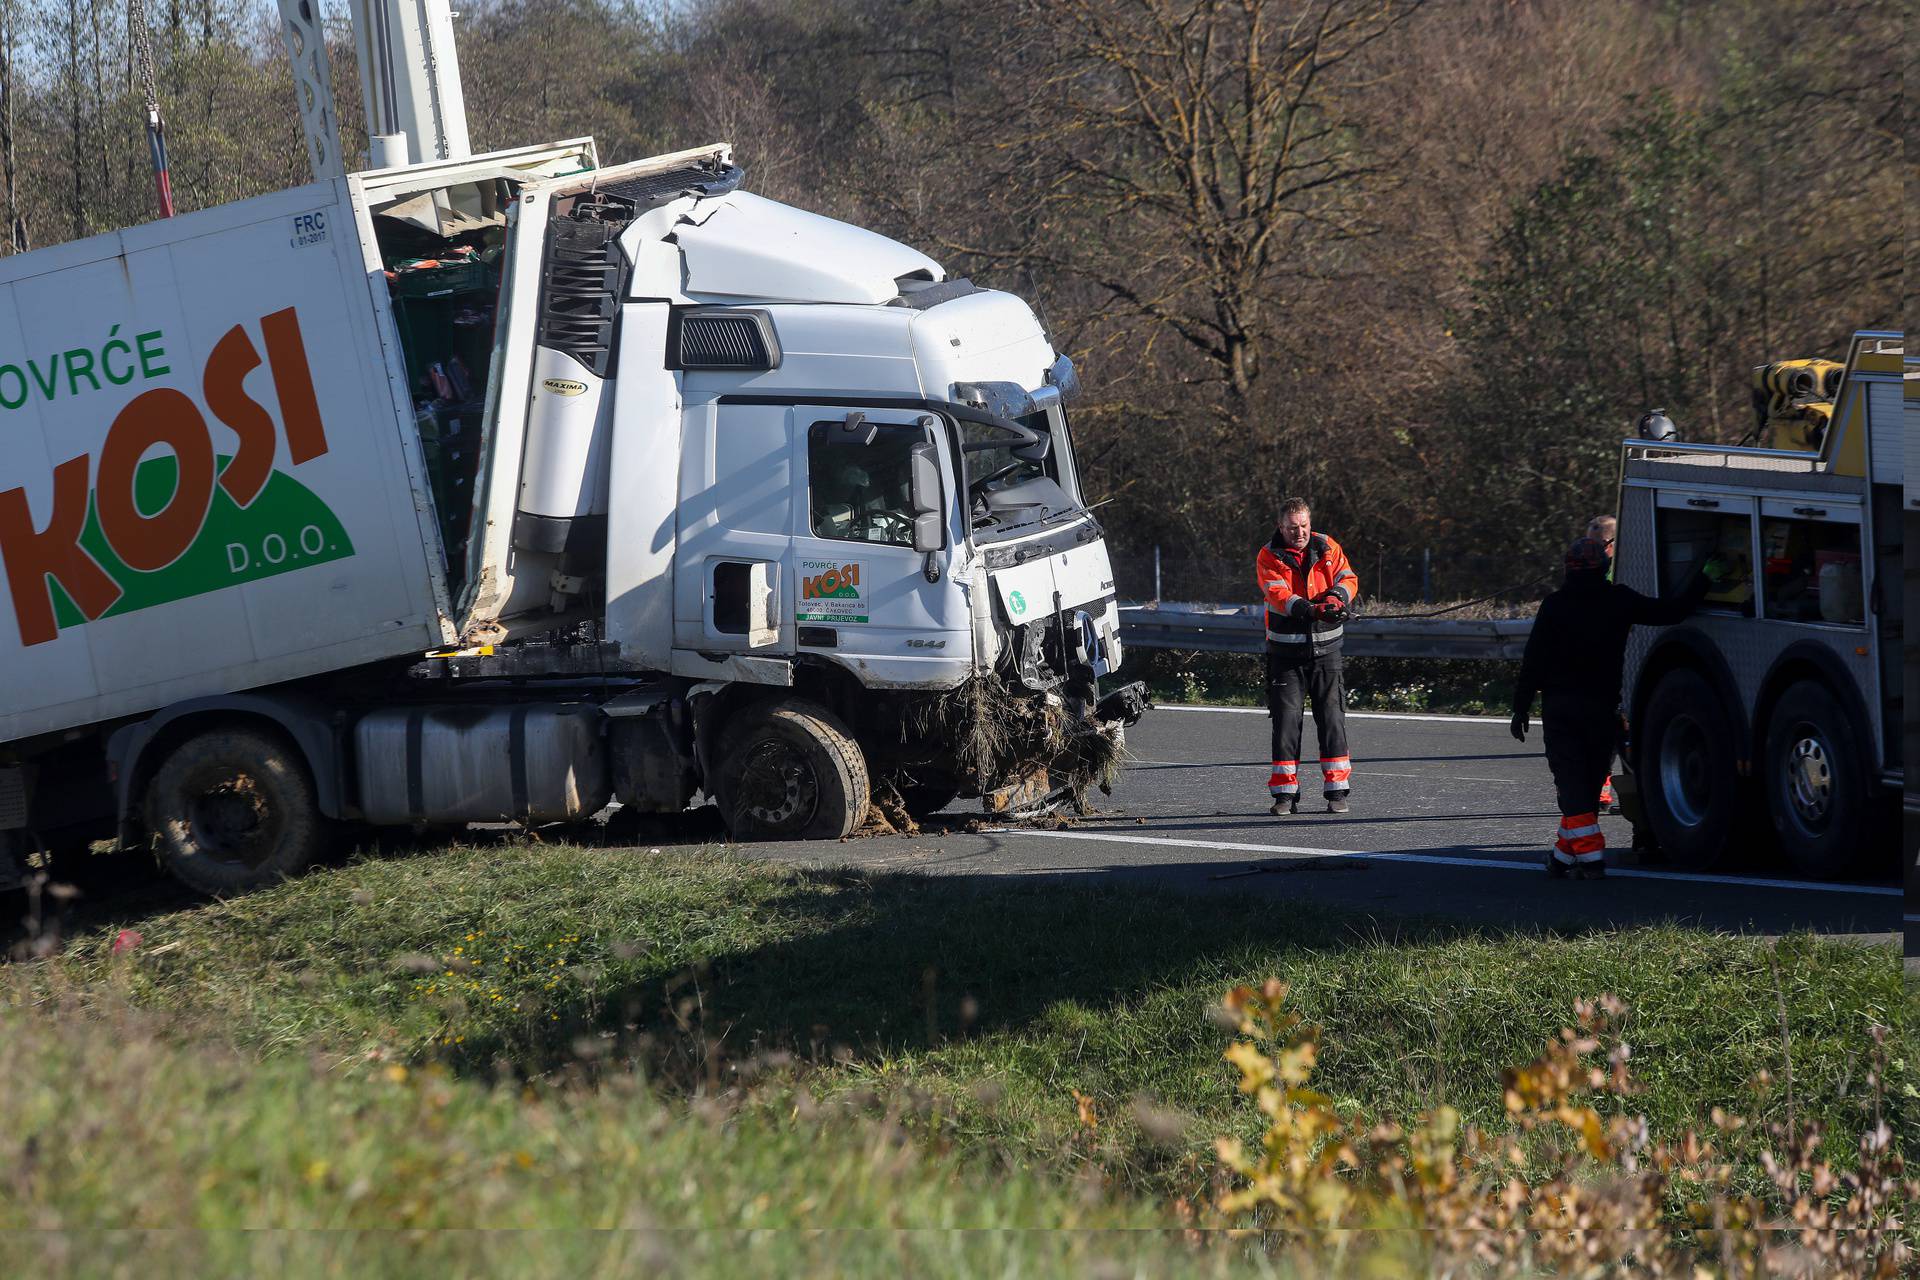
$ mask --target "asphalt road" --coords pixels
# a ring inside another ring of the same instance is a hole
[[[747,855],[802,863],[973,877],[1051,876],[1090,882],[1148,883],[1206,892],[1256,893],[1300,904],[1325,904],[1377,917],[1441,917],[1501,927],[1591,927],[1673,919],[1725,930],[1774,934],[1799,929],[1896,941],[1902,926],[1902,898],[1891,851],[1884,882],[1841,884],[1796,880],[1777,865],[1742,864],[1736,856],[1718,873],[1639,865],[1630,852],[1630,827],[1621,817],[1603,817],[1612,866],[1606,881],[1550,881],[1542,864],[1559,820],[1537,729],[1525,746],[1511,739],[1504,719],[1356,715],[1348,727],[1354,765],[1352,811],[1344,816],[1320,812],[1317,769],[1302,761],[1303,813],[1280,819],[1268,815],[1269,722],[1264,712],[1162,707],[1128,732],[1132,762],[1096,815],[1058,830],[1018,826],[969,832],[959,822],[933,823],[921,836],[865,838],[834,844],[747,845]]]

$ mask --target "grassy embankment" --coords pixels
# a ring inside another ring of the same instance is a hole
[[[1318,1082],[1341,1108],[1401,1119],[1446,1102],[1475,1122],[1501,1124],[1500,1069],[1531,1059],[1581,995],[1612,991],[1633,1007],[1625,1029],[1645,1091],[1632,1105],[1670,1135],[1721,1106],[1755,1118],[1825,1121],[1831,1151],[1851,1148],[1870,1025],[1894,1027],[1896,1130],[1914,1122],[1913,1007],[1892,952],[1795,937],[1777,946],[1672,927],[1565,936],[1414,928],[1391,938],[1358,921],[1290,911],[1284,901],[795,871],[720,856],[517,844],[360,862],[225,904],[176,904],[129,921],[98,916],[51,961],[13,966],[0,986],[0,1228],[634,1226],[660,1230],[598,1241],[533,1236],[485,1253],[459,1237],[336,1239],[312,1252],[271,1236],[62,1239],[79,1271],[158,1247],[173,1261],[222,1269],[268,1261],[297,1275],[470,1257],[509,1270],[672,1256],[680,1270],[726,1270],[751,1245],[788,1270],[844,1259],[919,1273],[1082,1272],[1116,1256],[1187,1269],[1228,1265],[1224,1249],[1193,1255],[1172,1234],[975,1233],[950,1228],[1170,1226],[1172,1200],[1207,1201],[1214,1136],[1260,1132],[1220,1055],[1229,1038],[1206,1014],[1229,984],[1277,973],[1293,985],[1292,1006],[1325,1028]],[[1727,1140],[1755,1186],[1758,1125]],[[913,1229],[905,1233],[728,1234],[777,1227]],[[139,929],[139,945],[115,955],[120,928]],[[1764,1069],[1776,1082],[1764,1098],[1746,1087]]]

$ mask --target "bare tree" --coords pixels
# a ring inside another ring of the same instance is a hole
[[[985,260],[1013,260],[1083,279],[1102,295],[1108,313],[1141,322],[1148,351],[1164,337],[1196,361],[1181,377],[1223,385],[1232,404],[1249,398],[1288,313],[1287,294],[1303,282],[1339,276],[1345,269],[1344,246],[1377,230],[1366,209],[1369,192],[1390,176],[1392,161],[1362,136],[1353,102],[1379,75],[1368,54],[1422,7],[1419,0],[1060,0],[1020,12],[1021,57],[999,63],[991,96],[975,109],[992,120],[987,149],[1000,158],[1001,187],[1030,208],[1020,244],[955,244]],[[1062,223],[1101,228],[1098,234],[1062,237]]]

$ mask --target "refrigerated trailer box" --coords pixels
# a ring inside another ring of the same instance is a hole
[[[446,555],[434,515],[374,209],[479,179],[529,185],[596,166],[592,140],[579,139],[454,162],[364,173],[266,195],[0,260],[0,569],[8,588],[0,616],[0,743],[149,710],[198,695],[265,685],[437,647],[455,639]],[[627,168],[654,172],[686,163],[679,153]]]
[[[184,698],[274,683],[428,649],[452,640],[438,539],[423,498],[410,412],[396,399],[385,281],[347,182],[298,188],[0,261],[0,558],[8,590],[0,614],[0,742],[147,711]]]
[[[8,587],[0,611],[0,744],[147,711],[196,696],[273,684],[453,644],[467,548],[446,546],[430,481],[376,211],[446,201],[446,191],[501,181],[529,201],[554,179],[596,170],[592,140],[581,139],[450,162],[350,175],[0,260],[0,573]],[[485,463],[511,471],[494,497],[512,516],[530,373],[495,359],[486,400],[485,460],[463,501],[478,507],[487,492]],[[531,366],[544,242],[538,233],[522,238],[519,318],[504,308],[490,336],[496,351],[512,336],[520,364]],[[702,148],[603,171],[610,179],[683,172],[691,162],[724,160],[725,148]],[[482,564],[472,578],[496,585],[511,578],[511,548],[483,532],[471,549]]]

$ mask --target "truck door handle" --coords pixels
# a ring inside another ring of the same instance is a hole
[[[1827,515],[1827,509],[1809,506],[1792,507],[1793,514],[1811,517],[1823,517]]]
[[[1702,498],[1690,498],[1686,500],[1688,506],[1700,508],[1712,508],[1717,509],[1720,505],[1718,500]]]

